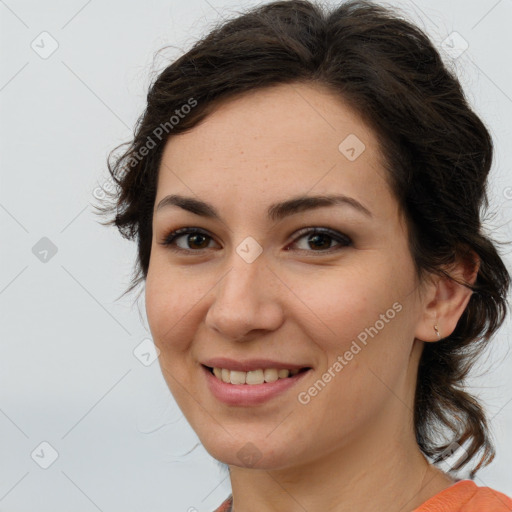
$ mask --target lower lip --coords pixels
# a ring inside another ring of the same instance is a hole
[[[288,390],[298,383],[310,370],[303,371],[292,377],[281,379],[271,383],[267,383],[250,385],[245,384],[241,385],[231,384],[226,383],[214,376],[209,369],[203,366],[202,368],[205,374],[209,389],[214,396],[220,401],[228,405],[241,406],[247,406],[258,405],[264,403]]]

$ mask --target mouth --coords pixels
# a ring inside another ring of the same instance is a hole
[[[256,363],[251,363],[252,368],[247,371],[237,370],[232,370],[218,366],[207,366],[201,363],[201,368],[206,380],[206,386],[212,396],[217,400],[229,406],[242,407],[260,406],[290,392],[314,370],[310,367],[280,368],[258,368]]]
[[[239,385],[258,385],[272,383],[282,379],[287,379],[292,378],[299,374],[312,369],[308,367],[287,369],[289,368],[262,368],[249,371],[232,370],[225,368],[204,366],[207,370],[219,380],[226,384]]]
[[[244,359],[234,359],[227,357],[216,357],[200,361],[200,367],[205,379],[206,388],[211,396],[227,405],[238,407],[260,406],[279,397],[284,400],[285,394],[291,398],[290,393],[314,371],[313,367],[281,360],[264,358]]]

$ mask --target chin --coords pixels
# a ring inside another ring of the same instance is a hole
[[[268,470],[284,469],[292,465],[295,461],[290,459],[290,454],[293,454],[293,459],[297,458],[297,452],[277,437],[273,440],[269,440],[266,435],[262,434],[260,438],[256,436],[240,436],[236,438],[231,436],[227,433],[223,433],[222,437],[216,436],[207,436],[204,440],[200,438],[207,452],[215,459],[227,465],[248,468]]]

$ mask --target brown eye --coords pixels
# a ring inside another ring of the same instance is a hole
[[[183,228],[170,232],[161,243],[162,245],[179,250],[188,251],[198,251],[209,248],[209,244],[214,240],[208,234],[196,228]]]
[[[199,233],[188,234],[186,240],[189,245],[190,248],[197,248],[201,249],[206,248],[208,244],[207,242],[207,238],[209,238],[204,235]]]
[[[311,252],[326,252],[332,249],[350,246],[353,242],[348,237],[338,232],[325,228],[310,228],[300,232],[293,244],[297,246],[299,250],[303,250]],[[304,243],[298,242],[304,238]]]
[[[330,236],[323,234],[313,234],[308,237],[308,242],[311,248],[320,249],[328,249],[331,247],[332,239]]]

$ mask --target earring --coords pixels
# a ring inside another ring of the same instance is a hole
[[[441,335],[438,328],[437,324],[435,324],[434,327],[435,332],[438,338],[438,341],[441,337]]]

